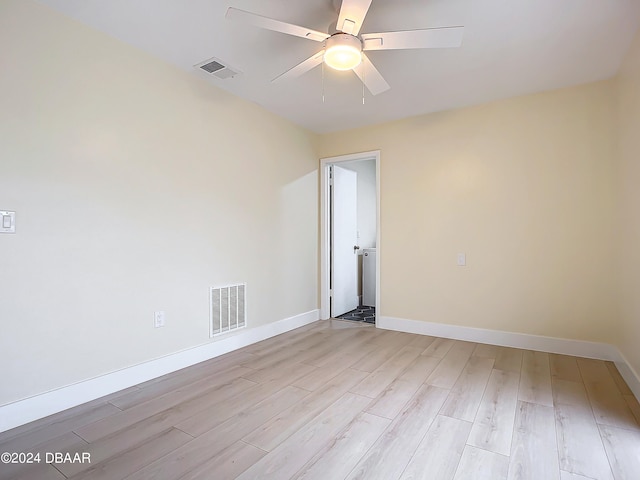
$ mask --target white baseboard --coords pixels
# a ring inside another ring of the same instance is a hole
[[[561,354],[613,361],[621,361],[621,355],[614,346],[602,343],[527,334],[444,324],[404,319],[383,316],[378,318],[376,326],[380,328],[399,331],[474,342]]]
[[[307,312],[262,326],[252,328],[232,336],[218,339],[212,342],[90,379],[8,404],[0,406],[0,432],[2,432],[67,409],[181,369],[300,327],[319,320],[319,309]]]
[[[620,360],[615,362],[617,368],[636,398],[640,401],[640,376],[637,372],[626,359],[626,357],[620,352]]]
[[[403,319],[391,317],[379,316],[376,322],[378,328],[425,335],[517,348],[611,361],[615,362],[616,366],[634,394],[636,398],[640,400],[640,376],[628,362],[622,353],[613,345],[602,343],[502,331]]]

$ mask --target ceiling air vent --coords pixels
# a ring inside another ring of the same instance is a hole
[[[215,58],[211,58],[194,66],[194,67],[211,76],[214,76],[221,79],[226,79],[231,78],[241,73],[240,71],[236,69],[231,67],[227,64],[219,59]]]

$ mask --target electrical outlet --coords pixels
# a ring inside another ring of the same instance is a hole
[[[156,311],[154,314],[154,327],[157,328],[164,327],[165,325],[165,315],[164,311]]]

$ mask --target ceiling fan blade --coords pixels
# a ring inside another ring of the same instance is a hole
[[[322,50],[287,71],[279,76],[273,79],[271,83],[298,77],[314,68],[319,65],[323,62],[324,50]]]
[[[323,41],[330,36],[328,34],[292,24],[276,20],[249,12],[231,7],[227,9],[226,18],[233,21],[236,21],[255,26],[265,29],[313,40],[319,42]]]
[[[461,46],[464,33],[464,27],[460,26],[434,28],[419,30],[364,34],[361,36],[363,40],[363,50],[381,50],[404,49],[437,48],[449,48]]]
[[[361,64],[353,69],[356,74],[365,85],[372,95],[377,95],[391,88],[389,85],[364,53],[363,55]]]
[[[371,4],[372,0],[343,0],[340,11],[337,23],[336,28],[342,32],[357,36],[362,26],[362,24]]]

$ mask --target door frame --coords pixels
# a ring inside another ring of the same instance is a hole
[[[381,256],[380,245],[380,150],[324,158],[320,158],[320,213],[321,217],[320,260],[320,318],[325,320],[330,318],[330,294],[329,290],[330,280],[330,251],[331,239],[329,235],[330,229],[329,224],[330,220],[329,165],[337,165],[341,163],[362,160],[374,160],[376,167],[376,306],[376,325],[380,310],[380,260]]]

